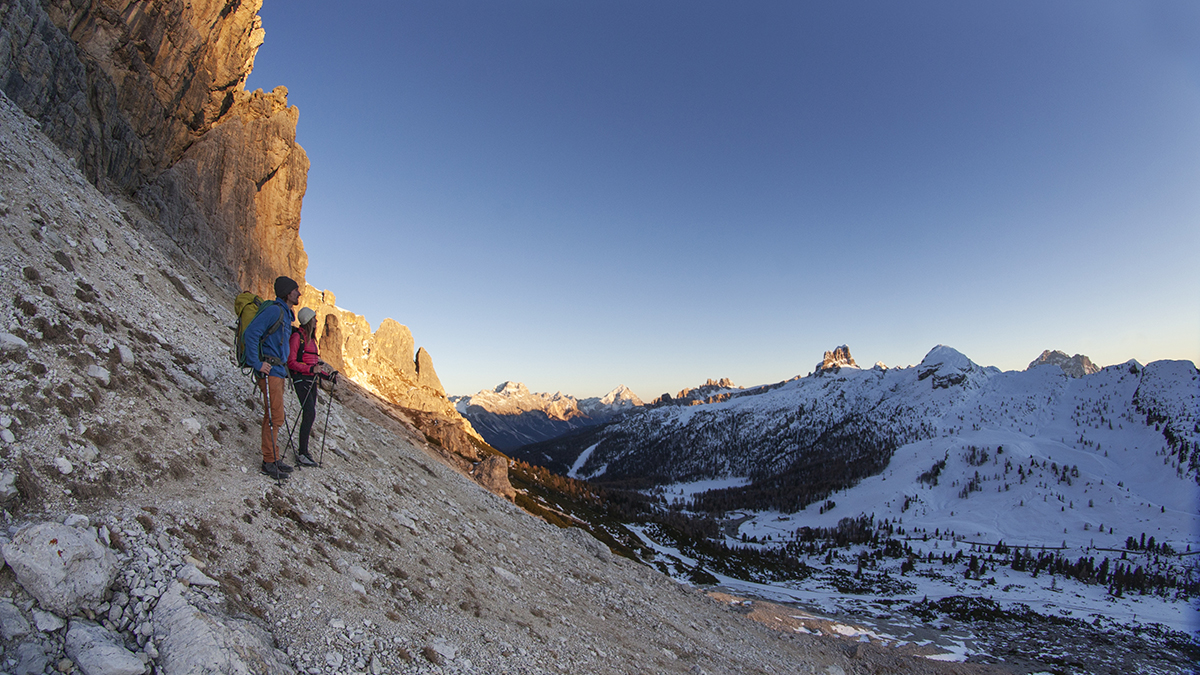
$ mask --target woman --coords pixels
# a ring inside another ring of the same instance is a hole
[[[316,377],[329,377],[333,369],[319,359],[318,345],[315,338],[316,314],[312,309],[306,307],[299,309],[298,318],[301,325],[299,330],[292,332],[290,339],[290,353],[287,364],[294,386],[295,391],[303,409],[299,431],[299,443],[296,460],[300,466],[318,466],[308,451],[309,438],[316,413],[318,383]]]

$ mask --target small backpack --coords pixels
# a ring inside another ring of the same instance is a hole
[[[235,359],[238,366],[244,369],[249,367],[245,360],[245,351],[244,332],[260,311],[272,303],[248,291],[244,291],[236,296],[234,303],[235,314],[238,318],[238,323],[235,329]],[[280,328],[284,320],[284,313],[281,312],[279,320],[263,335],[263,339],[272,334]]]

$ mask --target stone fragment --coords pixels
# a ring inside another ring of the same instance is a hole
[[[34,608],[32,612],[37,628],[40,632],[51,632],[56,631],[66,625],[64,620],[52,612],[49,612]]]
[[[109,387],[111,380],[110,372],[105,368],[97,365],[92,365],[88,367],[87,372],[88,376],[96,380],[104,387]]]
[[[188,585],[213,587],[219,586],[219,582],[206,575],[202,572],[193,564],[186,564],[180,568],[176,575],[178,579]]]
[[[194,435],[198,433],[201,430],[202,426],[199,421],[193,418],[186,418],[181,421],[182,425],[187,432]]]
[[[85,675],[142,675],[146,669],[145,664],[133,653],[122,646],[120,637],[101,626],[84,620],[72,619],[66,637],[66,653]]]
[[[27,352],[28,348],[28,344],[22,339],[16,336],[6,332],[0,332],[0,354],[23,354]]]
[[[17,496],[19,493],[15,485],[16,477],[16,473],[7,469],[0,473],[0,501],[6,501]]]
[[[392,514],[395,520],[402,526],[406,528],[416,535],[420,534],[416,524],[412,518],[405,512]]]
[[[16,650],[17,664],[14,675],[41,675],[49,664],[49,659],[42,644],[36,640],[29,640],[19,645]]]
[[[365,584],[373,582],[374,575],[369,571],[358,565],[353,565],[348,568],[350,575],[360,582]]]
[[[16,441],[15,434],[9,429],[0,429],[0,440],[10,444]]]
[[[14,571],[20,584],[36,599],[42,608],[63,616],[70,616],[87,605],[98,605],[117,574],[117,562],[113,553],[99,541],[95,533],[89,529],[82,529],[51,522],[25,526],[14,536],[12,542],[3,546],[4,559]]]
[[[32,627],[16,605],[6,600],[0,600],[0,635],[7,641],[32,632]]]
[[[519,577],[513,573],[499,566],[493,566],[492,569],[503,581],[511,586],[515,587],[520,585],[521,581]]]
[[[340,668],[344,660],[344,656],[338,651],[330,651],[326,653],[325,658],[326,664],[335,670],[335,671]]]
[[[565,536],[574,541],[581,546],[589,553],[598,559],[604,562],[611,562],[612,558],[611,552],[608,546],[599,541],[585,531],[579,528],[572,527],[565,530]]]
[[[90,527],[90,520],[87,516],[80,514],[71,514],[66,517],[63,524],[69,527],[86,528]]]
[[[93,237],[92,240],[93,245],[99,253],[103,254],[107,253],[108,249],[108,245],[105,239],[101,237]]]
[[[118,354],[120,361],[123,365],[131,365],[134,361],[134,355],[132,350],[127,346],[120,343],[117,347]]]
[[[54,462],[56,469],[63,475],[69,475],[73,470],[73,465],[66,457],[57,457]]]
[[[436,639],[428,646],[434,651],[441,656],[444,660],[449,661],[454,659],[457,653],[457,648],[440,639]]]

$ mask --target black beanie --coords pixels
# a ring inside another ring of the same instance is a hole
[[[286,298],[294,290],[298,289],[298,285],[297,282],[286,276],[279,276],[274,283],[274,290],[277,298]]]

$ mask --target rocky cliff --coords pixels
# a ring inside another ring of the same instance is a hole
[[[275,276],[286,274],[302,282],[308,262],[298,232],[309,159],[294,138],[299,111],[287,105],[287,89],[248,92],[243,89],[264,35],[257,13],[262,1],[133,0],[15,0],[0,5],[0,88],[23,109],[98,188],[134,200],[183,249],[225,282],[266,295]]]
[[[273,278],[285,274],[304,284],[307,256],[298,232],[309,161],[295,139],[299,110],[287,104],[287,89],[248,92],[243,88],[265,34],[257,14],[262,1],[112,0],[84,3],[61,0],[18,0],[0,5],[0,88],[33,118],[94,186],[137,207],[124,210],[130,220],[182,263],[185,257],[228,286],[214,295],[221,299],[240,287],[271,298]],[[407,328],[389,319],[374,334],[363,318],[334,306],[332,294],[308,288],[305,301],[322,315],[322,330],[329,333],[328,359],[349,377],[389,401],[410,410],[422,429],[454,452],[477,460],[477,435],[447,401],[428,354],[422,349],[413,357],[413,339]]]

